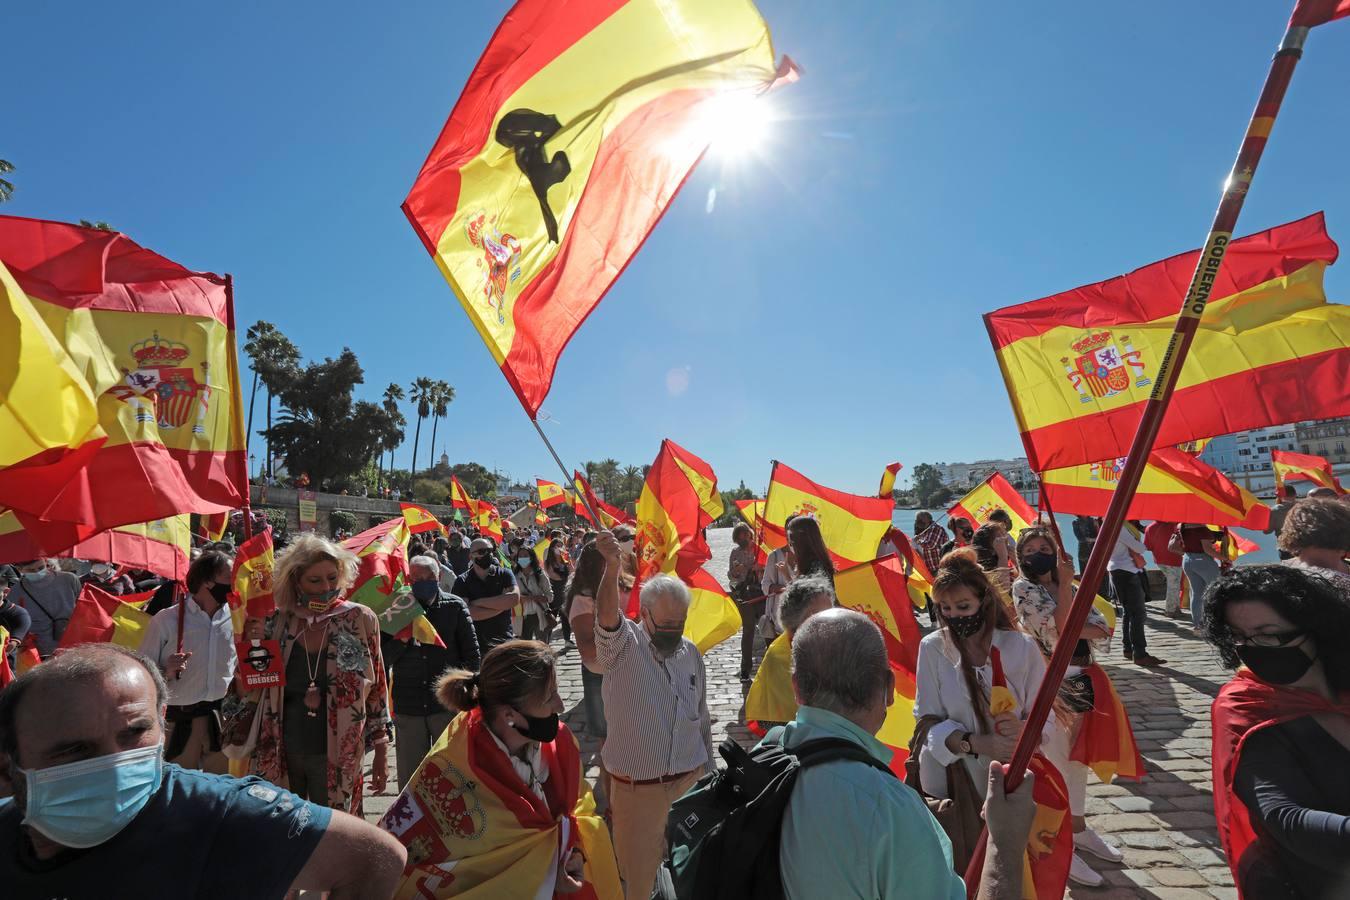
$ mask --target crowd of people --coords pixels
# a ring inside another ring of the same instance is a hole
[[[677,577],[648,577],[629,606],[637,569],[631,527],[515,529],[502,541],[456,525],[426,544],[420,534],[407,549],[407,587],[438,639],[383,633],[375,612],[350,598],[358,563],[351,550],[310,532],[297,537],[278,555],[272,579],[275,613],[243,624],[244,645],[279,648],[280,684],[245,689],[231,612],[232,546],[198,547],[183,582],[164,584],[104,561],[24,560],[5,573],[0,618],[13,650],[29,636],[41,660],[0,692],[0,883],[14,896],[94,896],[111,873],[145,887],[140,896],[282,896],[294,890],[328,891],[334,897],[520,896],[675,897],[667,822],[673,806],[719,783],[705,659],[684,632],[692,595]],[[918,644],[909,778],[890,771],[892,751],[878,739],[896,688],[885,639],[872,619],[838,606],[833,559],[816,518],[799,514],[782,523],[787,543],[764,558],[752,527],[737,526],[726,578],[742,616],[740,676],[749,681],[770,642],[787,641],[795,717],[769,729],[754,752],[810,755],[824,741],[835,749],[826,762],[803,762],[774,829],[783,897],[960,897],[980,827],[989,825],[980,896],[1021,897],[1035,809],[1033,784],[1049,780],[1065,797],[1066,878],[1086,887],[1103,883],[1089,859],[1120,862],[1121,849],[1086,825],[1088,780],[1146,776],[1123,705],[1099,660],[1115,641],[1108,621],[1094,610],[1083,627],[1024,785],[1005,797],[1002,779],[1065,623],[1078,576],[1050,521],[1016,531],[1003,511],[983,524],[917,515],[912,537],[892,534],[881,550],[907,544],[932,574],[931,631]],[[1152,670],[1163,662],[1148,652],[1146,553],[1164,573],[1163,615],[1186,618],[1236,674],[1221,692],[1214,711],[1215,809],[1224,848],[1245,896],[1337,897],[1350,880],[1341,848],[1350,820],[1350,710],[1350,654],[1341,638],[1350,624],[1350,503],[1313,495],[1279,510],[1280,565],[1232,566],[1223,530],[1190,523],[1132,523],[1116,543],[1101,591],[1118,609],[1120,646],[1128,660]],[[61,645],[84,582],[116,595],[156,589],[158,604],[136,650],[112,644]],[[599,751],[589,762],[564,721],[555,646],[579,659],[583,694],[577,726]],[[377,827],[362,820],[366,795],[399,792]],[[1080,569],[1101,529],[1094,519],[1075,520]],[[391,746],[398,780],[389,786]]]

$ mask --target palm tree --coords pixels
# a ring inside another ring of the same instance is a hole
[[[447,414],[449,404],[454,398],[454,388],[444,381],[434,381],[431,403],[433,420],[433,431],[431,445],[431,453],[432,461],[429,466],[434,465],[437,428],[439,420]]]
[[[0,178],[0,202],[5,202],[11,199],[14,189],[13,183],[3,178]],[[6,160],[0,159],[0,175],[6,175],[15,171],[14,165]]]
[[[273,397],[294,379],[300,359],[300,353],[297,347],[271,323],[260,320],[250,327],[246,333],[248,340],[243,348],[252,360],[251,368],[254,372],[253,396],[256,396],[257,384],[260,379],[267,390],[267,426],[269,433],[273,423]],[[269,438],[267,448],[266,473],[271,476],[273,463]],[[253,397],[251,397],[248,421],[249,434],[252,434]]]
[[[617,492],[616,480],[619,472],[619,462],[611,457],[600,462],[597,477],[604,486],[604,491],[608,502],[613,503]]]
[[[634,499],[640,494],[642,487],[642,483],[643,477],[641,467],[630,465],[623,468],[621,475],[624,492],[628,499]]]
[[[415,431],[414,451],[410,468],[410,480],[416,478],[416,459],[420,442],[420,428],[422,420],[430,415],[433,396],[435,389],[435,384],[432,379],[424,376],[416,379],[410,388],[409,399],[416,404],[417,423]]]
[[[390,473],[394,467],[394,451],[401,443],[403,439],[403,430],[406,425],[406,418],[400,410],[398,404],[406,397],[403,388],[396,383],[390,383],[384,391],[382,405],[389,417],[390,426],[381,445],[381,450],[390,452]],[[381,475],[379,487],[382,493],[383,453],[381,451],[380,464]]]

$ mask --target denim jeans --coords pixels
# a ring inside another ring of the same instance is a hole
[[[602,739],[607,736],[607,729],[602,692],[603,675],[592,672],[583,666],[581,671],[583,690],[583,708],[586,720],[585,730],[587,735],[593,738]]]
[[[1182,569],[1188,581],[1190,592],[1190,609],[1194,626],[1198,629],[1203,625],[1204,605],[1204,594],[1209,584],[1218,578],[1220,571],[1218,562],[1206,554],[1189,552],[1184,555]]]
[[[1122,638],[1125,655],[1131,659],[1147,655],[1145,631],[1146,609],[1144,595],[1138,572],[1122,569],[1109,572],[1115,592],[1116,598],[1122,609]]]

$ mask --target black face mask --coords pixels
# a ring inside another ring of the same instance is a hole
[[[968,638],[978,633],[984,625],[986,612],[982,609],[968,616],[951,617],[947,616],[943,617],[949,629],[955,638],[962,639]]]
[[[557,736],[559,730],[560,716],[555,713],[545,717],[536,717],[521,713],[521,717],[525,722],[526,727],[521,728],[518,723],[512,725],[523,735],[533,741],[544,743],[552,742]]]
[[[1055,554],[1051,552],[1039,552],[1026,555],[1022,560],[1021,567],[1023,573],[1032,578],[1038,578],[1054,570],[1057,564]]]
[[[478,554],[473,557],[474,564],[484,569],[489,569],[493,564],[493,554],[485,552]]]
[[[228,595],[232,589],[228,583],[223,584],[217,583],[207,590],[220,607],[227,604]]]
[[[1251,645],[1240,645],[1235,648],[1237,655],[1244,665],[1261,681],[1274,685],[1287,685],[1296,682],[1305,675],[1315,660],[1304,653],[1300,646],[1270,647],[1263,647]]]
[[[654,626],[651,642],[656,651],[664,656],[668,656],[676,652],[682,644],[683,629],[669,628],[663,628],[659,626]]]

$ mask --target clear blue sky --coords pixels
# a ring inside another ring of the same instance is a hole
[[[1219,0],[965,5],[932,0],[760,0],[778,50],[797,59],[804,77],[774,97],[782,114],[759,165],[707,159],[625,275],[566,350],[545,408],[556,445],[569,463],[612,456],[627,464],[650,462],[664,436],[707,458],[725,484],[762,488],[774,456],[837,488],[873,491],[883,465],[1020,455],[1020,443],[979,314],[1113,275],[1200,243],[1291,3]],[[440,440],[454,461],[476,460],[523,478],[558,475],[506,384],[398,207],[507,3],[493,0],[392,3],[68,4],[14,0],[5,6],[5,107],[0,156],[15,162],[17,191],[3,213],[69,220],[106,219],[142,243],[194,268],[234,273],[241,327],[262,317],[279,325],[311,359],[353,348],[366,369],[365,397],[423,374],[451,382],[458,391]],[[1350,22],[1314,31],[1241,221],[1244,234],[1324,208],[1333,235],[1350,242],[1350,110]],[[1333,300],[1350,295],[1349,263],[1328,274]],[[669,390],[671,372],[687,374],[686,390]],[[397,463],[409,465],[412,430]]]

